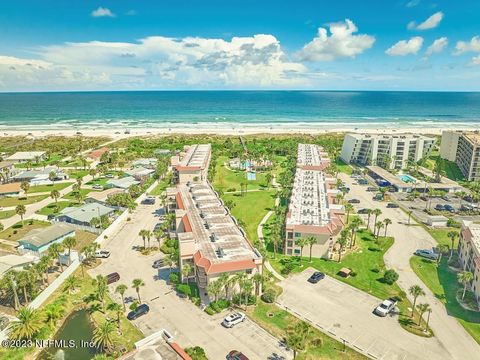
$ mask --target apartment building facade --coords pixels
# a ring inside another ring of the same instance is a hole
[[[211,157],[211,144],[193,144],[195,145],[186,146],[182,152],[177,156],[173,156],[171,162],[173,169],[173,178],[175,183],[202,182],[207,180],[208,170]]]
[[[432,151],[435,144],[435,138],[420,135],[408,134],[347,134],[344,139],[340,157],[345,162],[364,166],[369,165],[378,165],[390,169],[401,169],[406,168],[409,162],[416,162],[425,157]]]
[[[315,242],[311,248],[313,257],[330,258],[334,245],[334,238],[340,231],[343,225],[343,205],[334,204],[334,197],[339,192],[335,188],[335,179],[329,177],[323,170],[328,167],[330,159],[320,146],[309,144],[299,144],[297,154],[297,167],[286,219],[284,254],[298,256],[302,253],[300,239],[314,238]],[[310,252],[310,245],[305,247],[304,255]]]
[[[441,158],[451,161],[456,163],[467,181],[476,181],[480,180],[480,132],[476,131],[465,132],[459,131],[444,131],[442,134],[442,139],[440,147],[440,154]]]
[[[475,224],[469,221],[464,221],[461,228],[458,250],[459,259],[462,266],[465,271],[470,271],[473,275],[473,279],[471,283],[471,289],[475,296],[478,303],[480,304],[480,224]]]

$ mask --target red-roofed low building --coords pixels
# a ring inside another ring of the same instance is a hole
[[[184,184],[188,182],[202,182],[207,180],[208,171],[211,155],[211,144],[194,144],[186,147],[180,155],[172,158],[173,174],[174,183]]]

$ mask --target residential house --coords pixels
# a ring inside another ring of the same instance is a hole
[[[0,256],[0,278],[4,276],[4,274],[11,270],[17,271],[21,271],[24,267],[35,263],[39,261],[39,257],[25,254],[23,255],[11,254],[7,254],[9,255]]]
[[[53,243],[61,243],[66,237],[75,236],[75,229],[67,224],[61,223],[57,223],[47,227],[37,228],[32,230],[19,240],[20,245],[18,249],[21,253],[32,253],[40,257]]]
[[[155,170],[151,168],[137,167],[132,169],[125,171],[126,174],[132,177],[136,180],[142,182],[146,181],[149,178],[155,173]]]
[[[106,187],[113,187],[125,190],[128,190],[131,186],[140,184],[140,181],[136,180],[133,176],[127,176],[122,178],[116,179],[112,179],[108,181],[107,180]]]
[[[93,218],[99,218],[105,215],[109,217],[114,216],[115,208],[111,207],[98,203],[91,202],[80,207],[68,207],[62,210],[60,214],[55,218],[56,221],[61,222],[65,222],[71,224],[89,227],[91,226],[91,222]]]
[[[138,168],[138,167],[142,168],[155,169],[156,166],[158,162],[158,159],[156,158],[139,158],[141,159],[134,160],[132,163],[132,167],[134,168]]]
[[[19,182],[27,181],[32,185],[37,185],[50,184],[53,182],[49,178],[51,172],[54,172],[56,174],[55,181],[60,181],[69,179],[69,175],[61,170],[53,167],[49,167],[42,170],[39,169],[23,171],[13,176],[12,179]]]
[[[101,191],[93,191],[88,194],[85,200],[86,203],[99,203],[105,205],[107,204],[108,197],[119,193],[123,193],[125,191],[124,190],[117,188],[111,188]]]
[[[16,163],[27,162],[29,161],[34,162],[38,162],[44,160],[46,156],[46,152],[44,151],[29,151],[25,152],[17,152],[10,156],[5,159],[9,161]]]
[[[21,183],[19,182],[16,182],[12,183],[0,184],[0,197],[17,197],[25,192],[21,189]]]

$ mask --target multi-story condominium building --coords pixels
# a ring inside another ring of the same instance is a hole
[[[470,271],[473,275],[473,279],[471,285],[471,289],[475,296],[478,303],[480,304],[480,224],[475,224],[469,221],[464,221],[461,229],[458,250],[459,259],[465,271]]]
[[[408,134],[391,134],[387,135],[383,134],[347,134],[344,139],[340,158],[345,162],[362,165],[377,165],[391,169],[401,169],[406,168],[409,162],[416,162],[425,157],[432,151],[435,143],[435,138],[418,135]]]
[[[198,182],[206,181],[208,173],[208,169],[211,156],[211,144],[196,144],[194,145],[188,146],[177,156],[172,157],[173,174],[175,183]]]
[[[464,132],[460,131],[444,131],[442,134],[442,139],[440,147],[440,156],[444,159],[455,162],[467,181],[476,181],[480,180],[480,133],[477,131]]]
[[[196,281],[199,288],[205,290],[209,283],[216,280],[224,273],[231,275],[240,272],[245,272],[250,277],[262,271],[262,256],[250,243],[243,232],[208,182],[180,184],[175,188],[167,189],[170,210],[174,209],[176,217],[176,233],[179,241],[180,263],[180,269],[189,264],[193,268]]]
[[[304,144],[298,144],[297,167],[286,220],[286,235],[283,252],[287,255],[300,255],[301,251],[298,240],[313,237],[317,241],[312,247],[312,256],[329,258],[334,244],[333,238],[341,229],[343,225],[342,217],[343,211],[343,205],[334,204],[334,198],[338,190],[334,189],[335,180],[327,176],[323,170],[327,167],[330,161],[322,148],[316,145]],[[305,247],[309,251],[310,246]]]

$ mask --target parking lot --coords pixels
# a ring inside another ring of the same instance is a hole
[[[91,271],[92,276],[99,274],[106,275],[113,272],[118,272],[121,280],[110,285],[110,293],[120,303],[120,297],[113,291],[118,284],[126,284],[129,288],[126,294],[128,300],[136,299],[136,291],[131,288],[132,280],[139,277],[145,282],[145,286],[140,289],[141,300],[150,306],[150,312],[146,315],[140,317],[132,322],[147,336],[164,328],[170,332],[182,347],[195,346],[202,346],[210,359],[225,359],[226,354],[232,350],[241,351],[251,359],[290,359],[294,356],[279,345],[279,341],[254,323],[248,320],[228,330],[220,325],[222,318],[229,313],[224,313],[211,317],[188,300],[180,298],[168,283],[169,268],[153,269],[152,263],[163,256],[158,253],[146,256],[134,249],[144,244],[138,234],[140,230],[147,229],[152,230],[159,219],[160,212],[155,211],[156,206],[148,205],[139,205],[128,222],[104,243],[103,247],[111,252],[110,258],[103,260],[101,265]]]
[[[286,307],[296,315],[310,322],[318,328],[338,339],[345,339],[348,345],[367,354],[373,358],[384,359],[449,359],[436,338],[429,339],[416,336],[402,329],[398,322],[397,315],[388,316],[383,318],[373,314],[373,310],[382,301],[368,294],[327,276],[316,284],[311,284],[306,281],[314,270],[308,269],[301,273],[290,277],[280,283],[284,290],[278,301],[281,306]]]

